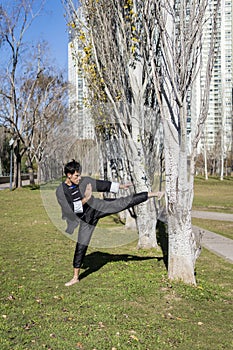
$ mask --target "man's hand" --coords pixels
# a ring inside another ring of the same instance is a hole
[[[126,184],[120,184],[119,188],[122,189],[126,190],[130,187],[134,185],[132,183],[128,183]]]
[[[158,191],[160,192],[149,192],[148,194],[148,198],[157,197],[159,201],[160,200],[162,200],[160,199],[164,196],[165,192],[164,192]]]
[[[82,200],[82,204],[84,204],[91,198],[92,194],[92,186],[89,182],[89,184],[87,184],[86,189],[84,194],[84,198]]]
[[[164,196],[165,192],[160,192],[162,191],[158,192],[157,193],[158,200],[162,200],[160,199]]]

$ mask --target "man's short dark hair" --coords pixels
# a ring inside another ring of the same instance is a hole
[[[67,173],[73,174],[76,172],[74,171],[81,173],[82,169],[81,164],[73,159],[73,160],[69,162],[65,165],[64,170],[65,175],[69,174]]]

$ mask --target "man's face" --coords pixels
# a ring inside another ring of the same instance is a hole
[[[78,185],[81,178],[81,174],[78,172],[76,170],[74,174],[68,174],[68,177],[71,182],[76,185]]]

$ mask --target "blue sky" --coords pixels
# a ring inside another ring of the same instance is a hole
[[[49,54],[52,60],[55,60],[55,65],[63,70],[67,70],[67,66],[68,62],[67,55],[68,35],[66,22],[64,17],[65,11],[61,2],[61,0],[47,0],[44,8],[42,12],[39,16],[35,18],[25,38],[27,41],[31,40],[35,42],[42,39],[48,42],[50,47],[51,52]]]

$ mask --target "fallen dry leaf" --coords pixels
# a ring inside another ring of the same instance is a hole
[[[130,338],[135,340],[138,341],[140,340],[134,335],[130,335]]]
[[[98,324],[100,328],[105,328],[104,324],[101,322],[98,323]]]

